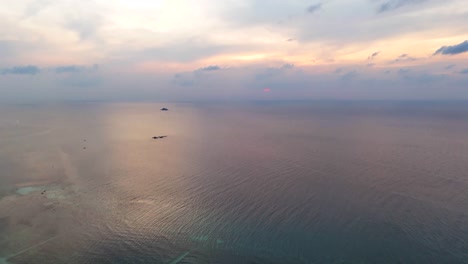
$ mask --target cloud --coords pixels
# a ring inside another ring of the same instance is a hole
[[[311,5],[305,10],[309,13],[312,14],[319,10],[320,8],[321,10],[322,4],[323,3],[316,3],[318,4]]]
[[[442,81],[446,81],[447,77],[447,75],[441,74],[423,73],[418,75],[412,76],[412,78],[410,80],[420,84],[436,83]]]
[[[371,54],[368,58],[368,60],[372,60],[380,54],[380,51],[376,52],[375,52]]]
[[[74,77],[68,78],[62,81],[63,84],[74,87],[92,87],[101,85],[103,83],[103,79],[101,77],[97,76],[77,76],[79,77]]]
[[[21,75],[35,75],[39,73],[40,72],[40,68],[36,66],[32,65],[29,65],[25,66],[18,66],[11,68],[2,69],[0,72],[4,75],[8,74]]]
[[[11,56],[13,52],[14,43],[13,43],[10,41],[6,41],[0,40],[0,55],[3,61],[7,56]]]
[[[366,0],[362,1],[333,1],[327,2],[327,12],[319,11],[320,18],[312,25],[310,20],[306,16],[298,18],[292,23],[283,25],[278,29],[288,34],[293,31],[300,44],[313,43],[322,43],[319,53],[337,54],[338,51],[354,43],[367,48],[369,43],[373,43],[377,40],[392,39],[391,43],[400,43],[401,36],[410,35],[421,37],[421,32],[446,32],[449,36],[453,35],[460,26],[468,23],[468,16],[456,13],[450,12],[447,6],[452,6],[456,11],[455,2],[461,0],[450,0],[446,2],[431,0],[427,0],[418,4],[408,4],[394,11],[383,13],[379,15],[372,14],[374,10],[383,3],[391,2],[389,0]],[[396,48],[391,46],[383,52],[392,53]],[[433,20],[433,12],[438,12],[439,19]],[[412,11],[411,15],[405,14],[399,11]],[[337,18],[345,23],[336,23]],[[422,41],[423,47],[430,44]]]
[[[46,7],[50,6],[53,2],[52,0],[35,0],[26,6],[26,8],[24,12],[24,16],[28,18],[36,15],[46,8]]]
[[[359,74],[355,71],[354,70],[347,72],[348,73],[342,75],[340,78],[340,80],[344,81],[348,81],[353,79],[357,77],[358,75]]]
[[[96,64],[92,66],[78,66],[74,65],[64,66],[60,66],[55,68],[55,72],[64,77],[60,78],[62,84],[68,86],[84,88],[85,87],[93,87],[100,86],[104,83],[105,79],[99,74],[97,72],[99,66]],[[70,74],[64,74],[68,72]]]
[[[95,64],[91,66],[64,65],[62,66],[57,66],[53,68],[46,68],[33,65],[21,66],[17,66],[9,68],[0,69],[0,74],[4,75],[8,74],[25,75],[35,75],[40,73],[44,73],[52,71],[58,74],[71,73],[90,73],[98,70],[99,65]]]
[[[96,64],[94,64],[94,65],[90,67],[73,65],[68,65],[55,67],[55,72],[59,74],[64,73],[76,73],[88,71],[95,71],[97,70],[99,66]]]
[[[66,28],[77,33],[81,41],[85,40],[94,39],[99,38],[98,32],[103,24],[103,19],[100,15],[96,14],[86,14],[82,15],[68,18],[65,24],[65,28]]]
[[[423,70],[423,71],[416,69],[400,68],[397,73],[399,77],[399,78],[403,80],[409,84],[421,85],[426,84],[434,84],[441,81],[446,80],[447,76],[443,74],[434,74]]]
[[[406,75],[410,73],[411,71],[410,69],[402,68],[398,70],[398,74],[401,75]]]
[[[377,11],[379,13],[381,13],[391,11],[408,5],[412,5],[425,2],[429,0],[386,0],[385,2],[381,3]]]
[[[255,75],[255,79],[258,80],[264,80],[268,79],[281,75],[294,68],[295,66],[292,64],[285,64],[280,67],[275,68],[275,67],[266,68],[259,73]]]
[[[84,20],[69,20],[66,26],[71,30],[75,31],[79,36],[81,40],[89,39],[91,37],[96,34],[96,28],[94,24],[90,22],[88,22]]]
[[[214,71],[221,70],[221,67],[220,67],[216,65],[212,65],[202,68],[198,69],[197,71]]]
[[[304,15],[297,12],[302,12],[309,14],[307,10],[308,3],[303,0],[290,1],[278,0],[239,0],[228,3],[219,1],[220,5],[220,17],[231,26],[236,31],[242,28],[251,28],[257,26],[275,27],[277,31],[292,25],[289,23]]]
[[[453,68],[457,66],[454,64],[452,64],[447,66],[446,65],[445,69],[449,69],[448,70]]]
[[[401,54],[401,55],[396,58],[396,59],[391,62],[392,63],[402,62],[407,61],[415,61],[418,59],[413,57],[412,57],[407,54]]]
[[[439,55],[437,54],[446,55],[454,55],[466,52],[468,51],[468,40],[465,40],[465,41],[459,44],[451,46],[444,46],[438,49],[433,55]]]
[[[174,75],[172,82],[177,85],[180,86],[186,87],[190,87],[195,85],[195,82],[192,77],[182,73],[178,73]]]
[[[462,74],[468,74],[468,68],[466,68],[462,70],[459,72]]]
[[[200,68],[190,72],[180,72],[175,74],[172,78],[172,83],[178,86],[187,87],[197,86],[203,83],[203,82],[208,83],[213,80],[211,79],[217,77],[215,76],[219,74],[204,74],[205,72],[209,72],[220,71],[224,69],[217,65],[208,65],[210,66]],[[222,71],[225,72],[227,71]]]
[[[341,67],[336,69],[335,69],[334,73],[338,74],[343,72],[344,70],[345,69]]]
[[[182,40],[174,40],[163,45],[141,49],[130,50],[122,52],[118,51],[114,56],[125,57],[129,57],[139,61],[158,61],[189,62],[211,57],[221,54],[235,54],[239,52],[254,51],[261,49],[254,46],[243,44],[236,45],[231,43],[223,44],[216,44],[212,43],[207,40],[194,37],[190,37]]]
[[[71,65],[69,66],[60,66],[55,68],[55,72],[58,73],[66,73],[79,72],[83,71],[81,70],[83,69],[75,65]]]

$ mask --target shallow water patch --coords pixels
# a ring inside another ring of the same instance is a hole
[[[24,187],[21,187],[16,190],[16,194],[23,196],[29,195],[35,193],[40,193],[40,194],[45,196],[47,199],[52,200],[65,200],[70,194],[68,191],[60,186],[28,186]]]
[[[37,192],[40,192],[46,188],[45,186],[29,186],[27,187],[22,187],[17,189],[16,192],[17,194],[22,195],[26,195]]]

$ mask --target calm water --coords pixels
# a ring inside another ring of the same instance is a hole
[[[5,105],[0,108],[0,263],[324,263],[468,263],[468,104],[360,103],[168,104],[84,103],[63,105]],[[170,108],[168,112],[158,111],[163,106]],[[163,139],[151,139],[160,135],[168,135]]]

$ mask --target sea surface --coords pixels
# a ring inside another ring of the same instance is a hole
[[[94,263],[271,263],[275,264],[316,263],[468,263],[468,103],[374,102],[273,102],[251,103],[121,103],[75,102],[48,104],[6,104],[0,106],[0,263],[75,263],[79,264]],[[159,111],[166,106],[170,111]]]

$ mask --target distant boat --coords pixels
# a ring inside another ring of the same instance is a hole
[[[166,108],[162,108],[161,111],[168,111],[170,109]]]

